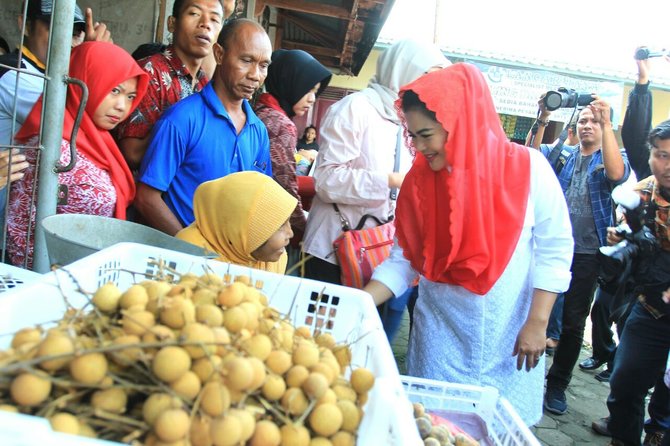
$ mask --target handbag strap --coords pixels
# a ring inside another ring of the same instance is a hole
[[[395,173],[399,171],[400,161],[400,152],[402,141],[402,135],[403,129],[401,125],[398,130],[394,158],[394,167],[393,172]],[[393,219],[392,214],[386,222],[371,214],[364,214],[354,229],[359,230],[363,228],[368,218],[372,218],[380,225],[387,223]],[[339,217],[342,229],[344,232],[351,230],[351,225],[347,219],[341,213],[337,204],[332,202],[335,211]],[[390,195],[390,199],[396,201],[398,193],[398,188],[391,188]]]

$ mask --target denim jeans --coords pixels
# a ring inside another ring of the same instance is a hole
[[[582,345],[586,320],[588,316],[597,282],[598,262],[595,254],[580,254],[574,253],[571,269],[572,278],[569,288],[564,294],[562,329],[559,344],[555,351],[553,363],[547,375],[547,387],[565,390],[571,379],[573,369],[577,362]]]
[[[562,330],[562,318],[563,312],[564,294],[560,293],[557,297],[552,309],[549,319],[546,332],[546,337],[555,340],[559,340]]]
[[[649,432],[667,429],[670,425],[670,402],[668,389],[662,381],[670,348],[670,320],[666,317],[655,319],[641,304],[636,303],[628,317],[614,361],[614,368],[610,380],[610,393],[607,403],[610,414],[609,428],[614,438],[632,446],[639,446],[644,423],[644,399],[651,386],[656,386],[648,408],[651,421],[645,429]]]
[[[396,298],[393,298],[382,305],[378,307],[384,330],[390,343],[393,342],[395,336],[400,326],[404,312],[411,295],[418,292],[418,286],[409,288],[403,294]]]

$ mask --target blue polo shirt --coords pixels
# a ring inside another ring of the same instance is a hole
[[[625,149],[620,149],[624,164],[624,175],[620,180],[615,182],[608,179],[605,173],[602,154],[602,150],[600,149],[594,152],[587,169],[589,194],[596,229],[601,246],[607,246],[607,226],[613,226],[613,209],[611,195],[611,190],[616,186],[625,182],[628,178],[631,170]],[[576,158],[579,151],[579,145],[571,147],[572,153],[567,157],[565,165],[559,173],[558,178],[564,194],[570,186],[575,167]],[[551,151],[551,146],[545,146],[541,148],[543,154],[548,157]]]
[[[242,102],[247,121],[238,135],[234,125],[210,82],[202,91],[181,100],[165,111],[154,127],[151,141],[141,164],[139,181],[164,192],[163,197],[167,205],[185,227],[194,221],[193,208],[193,198],[195,190],[200,184],[238,171],[253,170],[272,176],[268,133],[265,126],[255,114],[247,101]]]

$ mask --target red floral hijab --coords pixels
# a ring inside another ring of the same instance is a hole
[[[96,126],[92,118],[97,108],[114,87],[130,78],[138,77],[137,96],[133,102],[132,109],[136,108],[147,89],[149,77],[147,73],[139,67],[132,57],[122,48],[108,42],[85,42],[72,50],[69,72],[70,76],[81,80],[86,84],[89,90],[89,96],[76,140],[76,148],[97,166],[108,172],[117,194],[115,218],[126,219],[126,209],[135,196],[135,186],[133,177],[115,141],[109,132]],[[77,112],[81,99],[81,88],[70,84],[68,88],[62,138],[69,141]],[[25,141],[39,134],[42,110],[43,97],[39,98],[17,135],[16,140]]]
[[[415,161],[403,183],[396,210],[396,233],[399,243],[414,269],[431,281],[459,285],[476,294],[483,295],[489,291],[504,271],[515,249],[522,230],[530,187],[530,156],[527,148],[509,141],[502,128],[485,80],[477,68],[468,64],[460,63],[426,75],[401,89],[400,98],[407,89],[415,92],[428,109],[435,113],[438,121],[449,134],[445,146],[448,168],[437,172],[432,171],[423,155],[417,152]],[[400,110],[401,98],[396,104]]]

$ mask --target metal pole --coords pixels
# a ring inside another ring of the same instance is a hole
[[[59,160],[64,118],[64,112],[67,93],[67,86],[64,80],[68,74],[72,41],[73,23],[75,0],[56,0],[54,3],[50,33],[50,44],[47,68],[47,75],[52,80],[47,83],[44,99],[44,106],[42,118],[42,144],[44,148],[41,153],[39,161],[39,186],[37,198],[33,269],[37,272],[44,273],[49,271],[50,266],[44,233],[40,223],[45,217],[56,214],[58,183],[58,175],[53,171]]]

